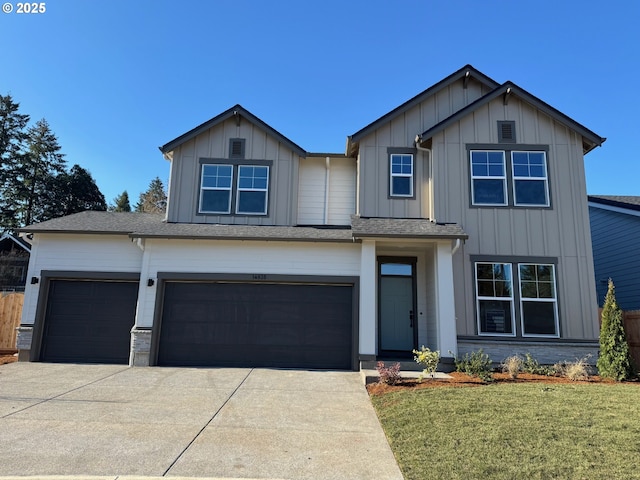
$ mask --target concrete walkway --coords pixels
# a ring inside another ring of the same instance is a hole
[[[123,476],[267,479],[403,479],[400,473],[358,373],[256,369],[138,368],[108,365],[70,365],[35,363],[0,365],[0,475],[40,478],[44,475],[116,478],[123,480]]]

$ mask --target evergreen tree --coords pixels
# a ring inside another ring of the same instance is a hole
[[[114,204],[109,206],[109,211],[120,212],[131,212],[131,207],[127,190],[124,190],[121,194],[114,198]]]
[[[628,379],[633,375],[633,371],[629,346],[627,342],[624,327],[622,312],[617,304],[615,296],[615,288],[612,280],[609,279],[608,291],[605,298],[604,306],[602,312],[602,322],[600,334],[600,354],[597,362],[597,366],[600,376],[618,381]]]
[[[158,176],[151,181],[148,190],[140,194],[139,200],[135,207],[137,212],[150,213],[162,213],[166,212],[167,198],[163,183]]]
[[[100,191],[90,173],[85,169],[76,164],[68,172],[64,172],[54,177],[50,177],[46,190],[45,196],[47,200],[40,221],[89,210],[98,211],[105,211],[107,207],[104,196]]]
[[[0,231],[13,229],[18,226],[15,206],[11,200],[10,192],[8,190],[7,183],[11,177],[11,172],[16,164],[20,163],[25,153],[25,144],[27,136],[25,129],[29,121],[29,115],[19,113],[19,104],[13,101],[12,95],[0,96]]]

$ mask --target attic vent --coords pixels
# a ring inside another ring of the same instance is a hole
[[[245,139],[239,138],[231,138],[230,141],[229,154],[229,158],[239,158],[243,159],[245,156]]]
[[[515,132],[515,121],[498,121],[498,143],[516,143]]]

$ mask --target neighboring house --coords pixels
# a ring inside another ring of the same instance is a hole
[[[546,363],[597,352],[598,325],[583,156],[605,140],[511,82],[500,84],[468,65],[348,137],[345,153],[309,153],[238,104],[159,148],[171,165],[167,217],[131,213],[85,212],[27,227],[34,245],[29,274],[40,282],[28,285],[19,339],[20,358],[45,361],[118,362],[136,365],[197,365],[359,369],[360,362],[406,355],[421,344],[440,351],[444,358],[482,348],[498,362],[513,353],[529,352]]]
[[[29,242],[23,238],[14,235],[10,233],[5,233],[0,236],[0,291],[23,291],[25,287],[29,257],[31,246]]]
[[[640,257],[637,252],[640,245],[640,196],[611,196],[589,195],[588,201],[593,249],[596,289],[599,307],[603,306],[607,290],[609,277],[613,280],[616,290],[616,299],[619,306],[624,310],[640,310]]]

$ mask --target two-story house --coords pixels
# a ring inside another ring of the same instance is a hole
[[[51,361],[114,362],[147,365],[269,366],[274,367],[358,369],[361,361],[404,355],[421,345],[440,350],[445,357],[483,348],[498,362],[511,353],[532,352],[542,363],[574,358],[597,351],[598,326],[583,156],[605,140],[511,82],[500,84],[468,65],[348,137],[345,153],[309,153],[238,104],[159,148],[171,165],[167,217],[131,213],[85,212],[27,227],[34,239],[19,343],[20,359]]]

